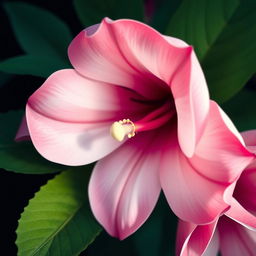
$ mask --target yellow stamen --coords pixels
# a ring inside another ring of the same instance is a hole
[[[110,129],[110,132],[113,138],[120,142],[124,140],[125,136],[127,135],[128,138],[133,138],[131,137],[135,136],[135,126],[133,122],[129,119],[124,119],[113,123]]]

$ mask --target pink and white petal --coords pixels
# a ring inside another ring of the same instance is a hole
[[[166,40],[172,45],[176,47],[180,47],[182,48],[190,46],[185,42],[178,38],[176,38],[168,36],[163,35],[163,36],[165,39]]]
[[[218,236],[214,234],[216,229],[217,221],[207,225],[196,226],[196,225],[188,222],[180,221],[178,227],[177,240],[177,249],[178,249],[177,254],[181,256],[196,256],[200,255],[209,256],[216,256],[216,252],[218,251]],[[182,248],[180,251],[178,248]],[[214,241],[213,239],[214,236]]]
[[[176,72],[176,73],[170,82],[170,85],[176,107],[178,120],[178,137],[181,148],[186,155],[186,156],[190,157],[193,155],[196,146],[201,137],[205,127],[206,120],[209,110],[209,95],[204,75],[196,56],[193,50],[191,49],[190,53],[187,57],[184,62]]]
[[[176,255],[185,256],[189,255],[188,254],[188,247],[189,240],[194,230],[196,229],[197,225],[193,223],[189,222],[186,222],[182,220],[179,220],[177,229],[176,244]]]
[[[109,23],[113,29],[116,38],[124,55],[129,62],[133,64],[140,70],[147,70],[166,83],[170,88],[175,102],[178,119],[178,135],[180,144],[182,149],[187,156],[192,156],[194,152],[195,146],[200,137],[204,127],[209,108],[209,95],[205,79],[201,68],[191,46],[187,45],[179,39],[163,36],[149,27],[137,22],[126,20],[121,20]]]
[[[166,85],[170,85],[171,80],[190,55],[191,51],[191,46],[184,45],[180,48],[180,43],[174,40],[169,40],[151,27],[137,21],[124,19],[115,21],[111,21],[110,19],[105,19],[107,25],[112,32],[118,44],[123,55],[134,68],[140,72],[145,73],[152,74],[161,81],[164,81]]]
[[[140,97],[130,90],[125,88],[99,82],[85,78],[78,74],[75,70],[70,69],[68,70],[60,70],[51,75],[45,82],[28,100],[26,111],[26,117],[30,135],[33,142],[39,153],[49,160],[58,163],[70,165],[83,165],[98,160],[111,152],[122,144],[115,142],[110,135],[109,130],[112,122],[125,118],[130,118],[133,120],[140,117],[149,107],[145,104],[140,103]]]
[[[39,113],[36,111],[28,104],[26,110],[27,121],[30,135],[33,143],[38,152],[45,158],[53,162],[72,166],[83,165],[94,162],[107,155],[122,144],[115,140],[110,136],[109,129],[112,123],[88,123],[70,122],[55,120]]]
[[[92,174],[89,185],[89,197],[92,210],[96,218],[106,230],[111,235],[120,239],[124,239],[138,229],[146,220],[152,211],[157,201],[161,189],[159,182],[158,169],[161,159],[161,146],[158,142],[158,139],[153,132],[145,132],[129,140],[114,152],[98,162],[95,167]]]
[[[217,256],[219,251],[220,246],[220,242],[218,229],[215,229],[215,231],[208,246],[205,251],[204,250],[203,256]]]
[[[26,116],[23,116],[22,120],[16,135],[15,137],[15,141],[17,142],[22,141],[30,140],[30,135],[28,129],[26,118]]]
[[[155,99],[164,96],[168,88],[164,86],[162,81],[153,75],[148,71],[144,69],[139,70],[130,59],[129,61],[121,49],[121,44],[117,41],[115,30],[112,25],[112,21],[110,19],[104,18],[100,25],[88,28],[78,34],[71,43],[68,50],[69,59],[76,70],[81,74],[89,78],[129,88],[150,99]],[[124,21],[125,20],[116,21],[117,26]],[[126,31],[122,31],[122,37],[125,37]],[[133,21],[128,21],[131,23],[136,23]],[[137,23],[144,27],[144,25]]]
[[[248,130],[250,131],[245,131],[241,133],[241,134],[246,145],[247,146],[256,146],[256,130]]]
[[[243,170],[248,165],[255,159],[255,155],[247,150],[244,145],[244,143],[240,135],[230,120],[215,102],[211,102],[211,105],[206,127],[196,148],[195,155],[190,160],[190,162],[195,169],[203,176],[214,181],[224,184],[229,184],[235,181],[239,177]]]
[[[256,130],[248,130],[250,131],[245,131],[241,133],[242,136],[247,147],[251,152],[256,153]]]
[[[255,216],[249,212],[244,208],[242,206],[234,197],[231,203],[231,207],[225,212],[225,215],[242,225],[249,229],[256,231],[256,216]],[[251,195],[254,196],[255,196],[255,194]],[[255,211],[256,213],[256,208]]]
[[[145,104],[139,103],[140,97],[130,90],[125,88],[104,83],[92,80],[81,76],[74,69],[67,69],[58,71],[52,74],[36,92],[29,98],[28,103],[29,107],[35,111],[43,115],[52,119],[64,122],[89,123],[94,123],[116,121],[125,118],[133,118],[134,114],[136,116],[145,111]]]
[[[226,185],[213,181],[203,176],[194,169],[189,160],[183,153],[180,148],[177,139],[173,136],[165,139],[170,141],[167,146],[162,150],[164,151],[160,168],[160,175],[161,185],[170,206],[174,212],[180,219],[197,224],[206,224],[213,221],[224,211],[229,207],[226,203],[224,199],[226,191],[228,188]]]
[[[256,241],[256,232],[248,229],[241,225],[227,218],[223,217],[222,217],[219,223],[218,227],[220,238],[220,251],[222,256],[242,256],[240,255],[247,256],[251,256],[255,255]]]

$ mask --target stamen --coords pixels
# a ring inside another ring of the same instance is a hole
[[[113,123],[110,129],[110,132],[113,138],[120,142],[123,141],[124,137],[127,135],[128,138],[133,138],[131,137],[135,136],[135,126],[133,122],[129,119],[124,119]]]
[[[135,134],[137,132],[147,131],[150,130],[155,129],[163,125],[169,121],[175,114],[176,113],[175,108],[171,107],[169,102],[167,102],[159,108],[153,111],[144,117],[140,120],[136,121],[135,123],[133,122],[129,119],[124,119],[113,123],[110,129],[110,132],[113,138],[120,142],[124,140],[126,134],[128,138],[132,138]]]

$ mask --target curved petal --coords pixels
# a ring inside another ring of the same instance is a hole
[[[139,70],[145,72],[145,69],[149,71],[170,86],[175,102],[178,118],[178,131],[179,141],[182,149],[187,156],[192,156],[196,144],[202,133],[209,108],[209,95],[205,79],[199,63],[191,46],[187,46],[184,42],[175,38],[167,37],[163,36],[151,28],[143,24],[128,20],[120,20],[113,22],[108,22],[108,25],[112,30],[123,54],[127,60]]]
[[[144,113],[146,107],[136,99],[139,99],[135,93],[125,88],[102,83],[87,79],[81,76],[75,70],[63,70],[53,73],[38,90],[29,98],[26,109],[26,117],[30,135],[33,142],[39,153],[49,160],[58,163],[70,165],[83,165],[97,160],[108,154],[121,145],[110,136],[109,128],[112,122],[125,118],[135,119]]]
[[[168,39],[152,28],[142,23],[132,20],[122,20],[112,21],[109,19],[104,19],[108,27],[112,32],[118,44],[123,55],[130,64],[139,71],[144,72],[149,72],[169,85],[174,76],[179,70],[179,69],[190,55],[192,47],[184,44],[180,47],[181,43],[174,39]]]
[[[242,136],[247,147],[248,146],[256,146],[256,130],[248,130],[250,131],[245,131],[241,133]]]
[[[30,135],[28,129],[26,118],[27,117],[23,116],[20,126],[15,137],[15,141],[17,142],[26,140],[30,140]]]
[[[188,256],[188,250],[187,246],[189,242],[189,240],[194,230],[196,229],[197,225],[190,222],[186,222],[181,220],[179,220],[177,229],[176,244],[176,255],[184,256]]]
[[[26,113],[31,140],[37,150],[42,156],[50,161],[66,165],[75,166],[88,164],[98,160],[118,148],[121,144],[119,143],[110,136],[109,128],[111,123],[88,124],[78,123],[71,123],[54,120],[42,115],[34,110],[27,104]]]
[[[222,217],[219,222],[218,227],[220,238],[220,251],[222,256],[242,256],[240,255],[246,256],[250,256],[255,255],[256,241],[256,232],[252,231],[237,223],[227,218],[223,217]]]
[[[256,216],[256,196],[255,198],[256,192],[256,162],[254,161],[251,165],[247,167],[247,169],[243,172],[238,181],[234,192],[234,196],[245,209],[255,214]]]
[[[35,111],[45,116],[59,121],[68,122],[84,123],[97,122],[95,123],[103,122],[116,121],[125,118],[133,118],[143,112],[145,112],[146,104],[139,103],[141,98],[135,93],[128,89],[92,80],[81,76],[74,69],[67,69],[58,71],[52,74],[44,83],[28,100],[28,105]]]
[[[215,231],[211,239],[211,240],[203,254],[203,256],[214,256],[218,255],[219,250],[220,246],[220,244],[219,233],[217,229],[215,229]]]
[[[178,129],[179,139],[182,149],[187,156],[192,156],[197,142],[203,130],[205,121],[209,107],[209,96],[207,87],[204,76],[198,61],[191,47],[177,39],[163,36],[153,29],[144,24],[130,20],[122,20],[112,21],[106,18],[102,22],[95,33],[89,36],[86,31],[81,32],[73,41],[69,48],[69,56],[72,64],[78,72],[90,78],[97,79],[133,89],[145,97],[152,99],[165,97],[168,93],[168,86],[170,87],[174,98],[178,115]]]
[[[127,87],[136,91],[146,97],[152,99],[164,97],[169,90],[164,82],[169,82],[175,72],[189,53],[191,47],[181,48],[175,47],[169,43],[157,31],[142,23],[131,20],[119,20],[115,21],[105,18],[101,23],[97,31],[92,35],[88,36],[86,30],[81,32],[72,42],[69,48],[69,57],[72,64],[76,70],[85,76],[95,79]]]
[[[249,229],[256,231],[256,216],[253,215],[241,206],[237,200],[233,198],[232,200],[230,209],[228,209],[225,213],[225,215],[242,225]],[[254,194],[250,196],[253,196],[254,198],[255,194]],[[254,209],[255,211],[256,213],[256,209]]]
[[[160,191],[160,187],[158,175],[158,167],[160,163],[161,153],[161,144],[159,145],[157,137],[151,132],[145,132],[129,140],[114,152],[98,162],[95,167],[92,174],[89,185],[89,197],[92,210],[97,220],[102,224],[109,234],[123,240],[138,229],[146,220],[152,211],[157,201]]]
[[[183,220],[197,224],[205,224],[214,221],[222,212],[228,208],[228,206],[223,199],[228,188],[227,186],[208,179],[198,173],[196,169],[194,169],[189,160],[183,153],[180,148],[174,133],[173,135],[166,138],[168,142],[164,150],[160,168],[160,178],[162,187],[169,204],[176,215]]]
[[[173,78],[167,82],[171,87],[172,93],[174,98],[178,116],[178,136],[180,145],[184,153],[189,157],[193,155],[196,145],[200,138],[205,126],[205,122],[209,109],[209,95],[204,75],[194,51],[190,47],[190,52],[176,72]],[[183,41],[179,39],[167,36],[163,36],[171,45],[182,48],[188,48],[188,45]]]
[[[190,162],[197,171],[203,176],[214,181],[224,184],[229,184],[235,181],[239,177],[243,170],[249,164],[255,159],[255,156],[245,148],[244,143],[240,135],[230,120],[215,102],[211,102],[211,105],[206,127],[197,146],[194,156],[190,160]]]
[[[242,136],[247,147],[251,152],[256,153],[256,130],[248,130],[250,131],[245,131],[241,133]]]
[[[181,256],[196,256],[200,255],[209,256],[216,256],[216,252],[218,251],[218,234],[214,235],[217,223],[217,221],[207,225],[197,226],[191,223],[182,221],[180,220],[178,225],[177,242],[177,247],[181,250],[178,249],[177,254]]]
[[[188,157],[192,156],[195,150],[196,145],[201,137],[205,126],[205,124],[209,109],[209,95],[205,78],[199,63],[195,54],[192,50],[180,68],[179,68],[174,77],[171,81],[170,84],[176,107],[178,119],[178,136],[180,145],[182,150]]]

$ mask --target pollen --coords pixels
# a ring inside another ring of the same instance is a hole
[[[120,141],[120,142],[124,140],[125,136],[127,135],[128,138],[133,138],[131,137],[135,136],[135,126],[133,122],[129,119],[122,119],[124,120],[117,121],[113,123],[110,129],[110,133],[115,140]]]

